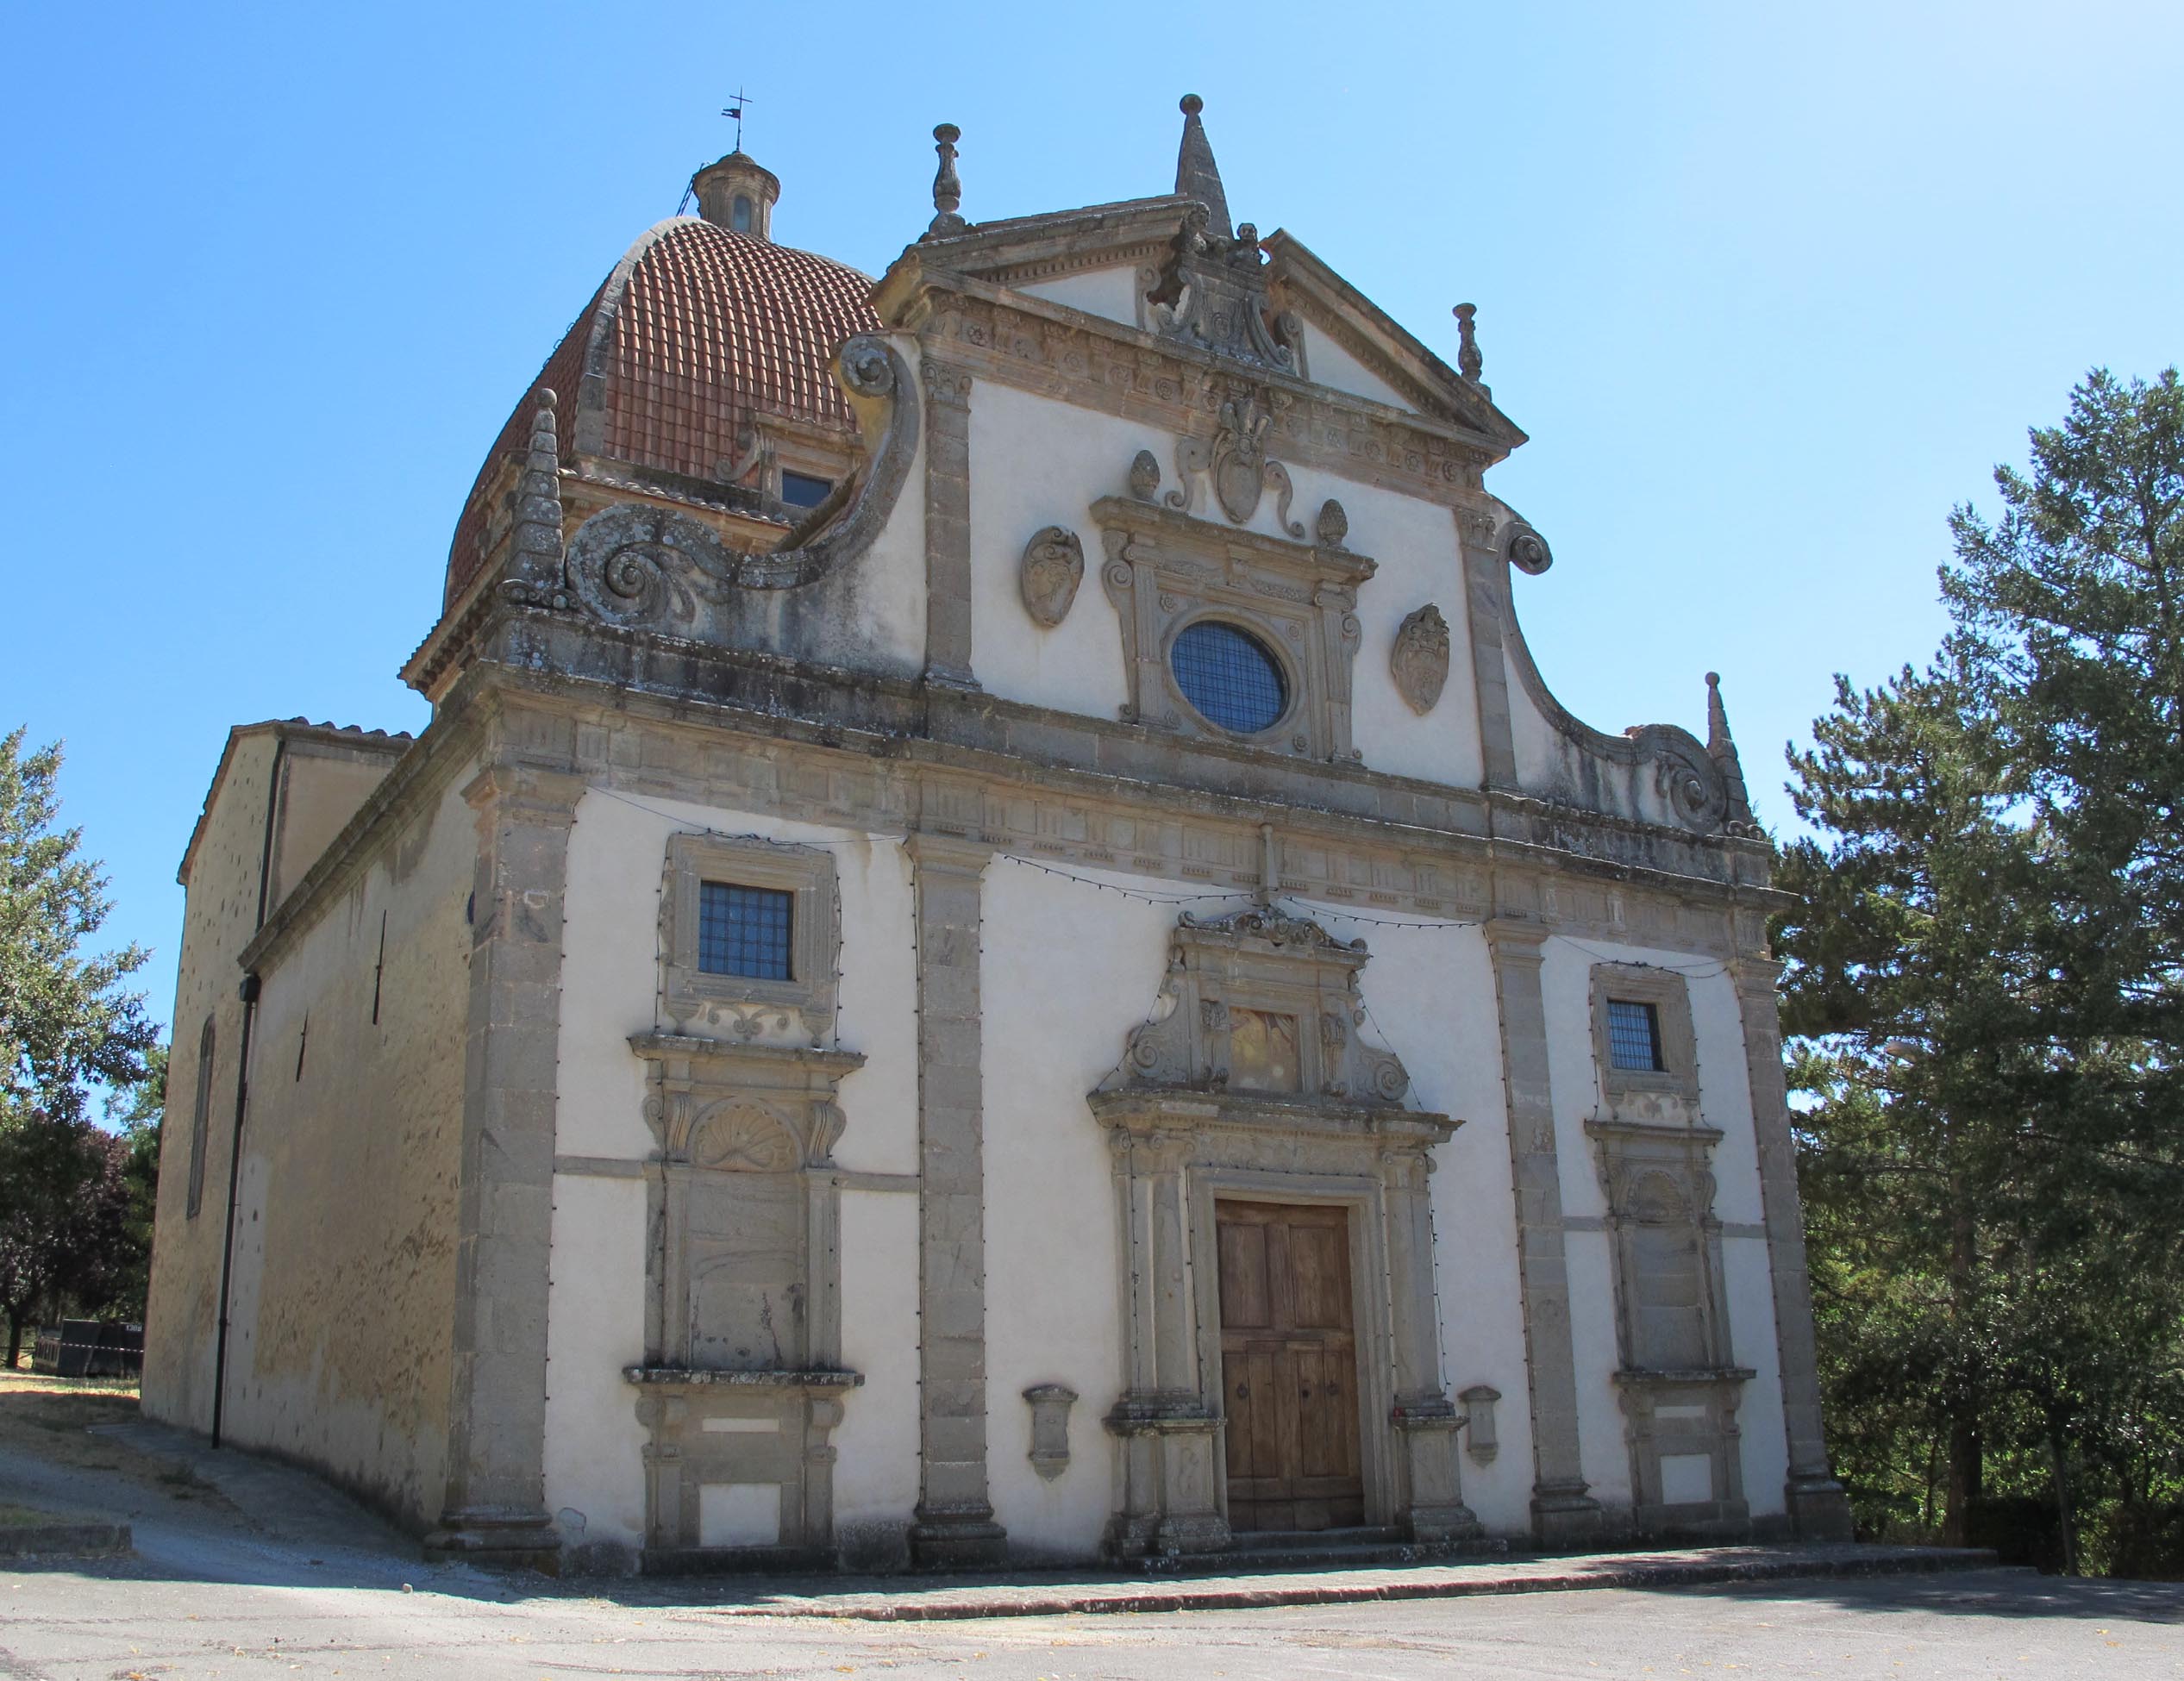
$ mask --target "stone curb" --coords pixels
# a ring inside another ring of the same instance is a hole
[[[1781,1556],[1756,1559],[1645,1559],[1575,1570],[1468,1571],[1461,1574],[1413,1571],[1395,1580],[1357,1580],[1363,1572],[1334,1571],[1320,1576],[1277,1578],[1256,1586],[1211,1584],[1152,1589],[1029,1590],[1004,1597],[870,1600],[860,1602],[819,1597],[799,1603],[718,1607],[717,1615],[900,1622],[979,1619],[1010,1616],[1151,1613],[1337,1604],[1622,1588],[1658,1588],[1793,1579],[1827,1579],[1993,1568],[1999,1556],[1989,1549],[1902,1548],[1864,1550],[1854,1556]]]
[[[45,1557],[98,1557],[125,1553],[133,1550],[133,1535],[129,1525],[91,1522],[0,1527],[0,1558],[18,1559]]]

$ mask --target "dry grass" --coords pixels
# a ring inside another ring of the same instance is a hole
[[[11,1372],[0,1369],[0,1447],[16,1450],[48,1463],[91,1470],[135,1472],[147,1463],[140,1455],[106,1437],[88,1434],[91,1426],[133,1421],[139,1415],[139,1390],[134,1379],[63,1379],[19,1369]]]

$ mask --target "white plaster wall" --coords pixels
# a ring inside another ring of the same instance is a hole
[[[1128,697],[1117,616],[1099,580],[1105,550],[1087,510],[1101,497],[1123,493],[1130,466],[1139,449],[1150,449],[1172,478],[1173,438],[1152,428],[986,381],[974,385],[971,403],[973,662],[978,679],[989,693],[1111,721]],[[1019,572],[1023,548],[1034,533],[1050,523],[1073,531],[1084,544],[1086,572],[1072,608],[1061,624],[1049,630],[1036,626],[1023,605]]]
[[[1178,908],[1126,899],[998,857],[986,869],[981,997],[984,1028],[989,1475],[995,1512],[1020,1555],[1089,1556],[1097,1547],[1112,1509],[1113,1440],[1100,1423],[1120,1390],[1122,1367],[1116,1197],[1106,1134],[1093,1119],[1085,1097],[1120,1060],[1128,1031],[1146,1019],[1156,999]],[[1038,1383],[1063,1383],[1079,1395],[1069,1421],[1072,1462],[1054,1482],[1040,1478],[1029,1463],[1030,1413],[1022,1391]],[[1073,868],[1073,872],[1143,890],[1144,882]]]
[[[1450,1398],[1481,1383],[1498,1390],[1498,1456],[1485,1467],[1460,1453],[1464,1498],[1491,1534],[1519,1536],[1530,1531],[1532,1453],[1527,1376],[1496,993],[1484,932],[1456,922],[1424,928],[1398,928],[1348,920],[1333,906],[1306,905],[1337,938],[1364,937],[1372,953],[1361,987],[1370,1013],[1364,1037],[1395,1051],[1411,1076],[1411,1103],[1417,1108],[1447,1114],[1462,1124],[1437,1153],[1431,1181],[1443,1384]]]
[[[988,382],[974,389],[972,403],[973,660],[979,682],[991,694],[1109,720],[1129,698],[1118,617],[1098,579],[1105,552],[1088,509],[1097,499],[1123,491],[1129,466],[1139,449],[1150,449],[1161,465],[1165,489],[1177,484],[1173,435]],[[1309,531],[1324,499],[1340,499],[1350,520],[1349,547],[1375,559],[1379,572],[1359,592],[1362,640],[1354,671],[1353,739],[1370,767],[1455,785],[1477,786],[1483,773],[1456,528],[1447,508],[1333,474],[1292,466],[1296,494],[1289,516]],[[1086,574],[1068,616],[1052,630],[1038,628],[1023,607],[1019,578],[1023,549],[1034,533],[1050,523],[1074,531],[1086,546]],[[1436,708],[1421,718],[1399,697],[1387,664],[1402,618],[1429,602],[1438,605],[1451,630],[1451,674]],[[1276,496],[1267,494],[1247,528],[1282,537]],[[1202,513],[1211,506],[1211,490],[1200,474],[1194,503]]]
[[[843,1398],[844,1416],[831,1440],[838,1451],[834,1487],[837,1539],[848,1560],[885,1560],[902,1556],[904,1533],[919,1495],[917,1197],[914,1192],[843,1191],[840,1222],[841,1304],[843,1363],[866,1380]]]
[[[644,1067],[627,1040],[656,1026],[658,898],[669,836],[703,829],[826,847],[835,859],[843,922],[837,1042],[868,1059],[839,1090],[847,1124],[835,1159],[846,1170],[896,1174],[917,1172],[915,978],[908,863],[894,838],[593,789],[580,801],[569,844],[561,998],[557,1154],[637,1163],[654,1149],[642,1112]],[[641,1438],[621,1368],[641,1354],[644,1204],[641,1183],[558,1173],[548,1339],[554,1374],[547,1409],[548,1509],[584,1511],[586,1540],[639,1541],[642,1506]],[[843,1200],[843,1356],[868,1382],[846,1398],[836,1500],[860,1517],[877,1508],[901,1512],[899,1453],[908,1452],[911,1499],[915,1500],[916,1247],[914,1195],[848,1193]],[[898,1428],[904,1406],[913,1422],[905,1448]],[[866,1445],[888,1456],[867,1461]],[[615,1529],[632,1512],[635,1528]]]
[[[1323,330],[1308,323],[1305,330],[1305,364],[1308,374],[1314,382],[1399,409],[1414,411],[1414,406],[1385,380],[1369,370]]]
[[[1319,508],[1330,497],[1341,502],[1350,522],[1345,547],[1374,559],[1378,571],[1360,590],[1357,610],[1362,634],[1353,672],[1353,741],[1368,768],[1455,786],[1477,787],[1484,774],[1459,537],[1453,513],[1443,506],[1324,472],[1293,466],[1289,469],[1297,493],[1292,517],[1311,532]],[[1450,632],[1450,669],[1436,705],[1423,717],[1412,710],[1396,688],[1389,663],[1399,627],[1409,613],[1430,603],[1437,606]],[[1273,498],[1262,502],[1261,516],[1271,534]]]
[[[1768,1248],[1764,1237],[1724,1236],[1723,1249],[1725,1293],[1728,1298],[1733,1357],[1737,1364],[1753,1369],[1756,1376],[1745,1384],[1739,1415],[1741,1460],[1746,1499],[1755,1519],[1787,1510],[1787,1446]]]
[[[544,1472],[548,1507],[568,1544],[616,1543],[632,1549],[642,1547],[645,1500],[641,1454],[648,1434],[635,1416],[636,1393],[623,1378],[623,1369],[644,1359],[646,1190],[643,1179],[556,1174],[552,1211]]]
[[[1082,310],[1118,323],[1136,327],[1139,322],[1136,266],[1123,265],[1026,284],[1018,289],[1023,292]]]

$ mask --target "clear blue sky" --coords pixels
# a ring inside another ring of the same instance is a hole
[[[1933,582],[1953,502],[1992,499],[1989,476],[2093,365],[2147,376],[2177,359],[2184,231],[2184,9],[2169,4],[1226,6],[1222,8],[476,4],[243,7],[9,8],[9,94],[0,111],[0,315],[15,325],[0,393],[0,455],[14,484],[0,652],[0,722],[66,741],[66,809],[111,869],[116,934],[157,948],[144,984],[165,1018],[182,908],[173,873],[229,724],[285,716],[414,729],[425,712],[394,674],[435,617],[450,528],[486,446],[553,342],[632,236],[676,208],[691,169],[728,148],[723,96],[752,91],[746,147],[784,180],[775,235],[878,273],[930,216],[931,125],[961,124],[966,215],[982,220],[1168,190],[1183,91],[1198,91],[1237,217],[1288,229],[1451,359],[1454,303],[1473,300],[1495,398],[1534,440],[1488,481],[1549,536],[1555,568],[1518,583],[1520,616],[1550,684],[1593,724],[1703,723],[1703,672],[1718,668],[1762,818],[1787,828],[1780,752],[1826,704],[1836,671],[1868,683],[1930,653],[1943,625]]]

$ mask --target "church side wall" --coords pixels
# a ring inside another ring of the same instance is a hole
[[[234,955],[248,941],[255,922],[266,809],[277,737],[265,731],[237,737],[191,865],[176,986],[166,1109],[163,1122],[142,1392],[146,1416],[197,1431],[208,1431],[211,1423],[214,1347],[242,1007],[237,990],[242,975]],[[214,1023],[213,1071],[208,1094],[200,1208],[194,1217],[188,1213],[190,1171],[203,1030],[208,1018]]]
[[[1734,983],[1717,959],[1640,946],[1614,946],[1556,936],[1547,941],[1542,970],[1568,1256],[1584,1475],[1603,1506],[1627,1508],[1633,1496],[1624,1422],[1612,1377],[1620,1364],[1615,1317],[1615,1282],[1598,1151],[1584,1126],[1602,1104],[1592,1027],[1592,969],[1602,961],[1674,968],[1686,976],[1697,1048],[1700,1120],[1724,1134],[1711,1156],[1716,1183],[1714,1213],[1722,1223],[1724,1279],[1734,1359],[1757,1374],[1743,1386],[1739,1414],[1743,1490],[1755,1521],[1783,1512],[1787,1461],[1780,1370],[1748,1072]]]
[[[437,1515],[444,1485],[455,1277],[456,1181],[469,993],[466,903],[473,884],[476,832],[459,772],[385,841],[355,881],[266,972],[252,1049],[251,1090],[236,1234],[226,1430],[236,1443],[312,1463],[403,1520],[422,1528]]]
[[[990,381],[978,381],[971,391],[973,664],[981,686],[1003,697],[1111,720],[1130,697],[1119,621],[1099,578],[1105,552],[1088,510],[1101,497],[1121,493],[1136,452],[1149,449],[1161,466],[1164,490],[1176,487],[1174,436]],[[1310,531],[1322,502],[1341,500],[1349,518],[1349,547],[1374,559],[1379,572],[1358,591],[1361,640],[1353,671],[1353,737],[1367,767],[1471,788],[1480,784],[1483,766],[1456,528],[1448,509],[1333,474],[1292,466],[1295,493],[1289,516]],[[1074,532],[1083,544],[1086,572],[1067,617],[1054,629],[1042,629],[1026,612],[1019,584],[1023,551],[1032,535],[1050,524]],[[1451,634],[1450,677],[1432,711],[1421,717],[1400,698],[1388,662],[1404,617],[1430,603],[1437,605]],[[1278,536],[1276,496],[1266,494],[1248,529]],[[1270,437],[1269,453],[1280,459],[1280,434]],[[1208,493],[1201,483],[1195,495],[1202,509]]]
[[[825,848],[833,857],[842,913],[839,1045],[868,1059],[840,1088],[847,1125],[834,1156],[848,1174],[910,1175],[917,1172],[916,996],[909,865],[899,841],[860,832],[731,812],[655,797],[623,797],[593,789],[581,801],[569,844],[552,1253],[545,1460],[547,1504],[570,1544],[635,1549],[644,1541],[643,1431],[623,1369],[645,1359],[647,1186],[634,1172],[657,1147],[644,1117],[645,1067],[628,1040],[659,1026],[657,935],[663,865],[672,834],[709,830]],[[841,1261],[842,1360],[867,1381],[846,1396],[834,1482],[836,1528],[847,1550],[899,1553],[901,1530],[917,1497],[917,1197],[908,1190],[855,1189],[842,1193]]]

